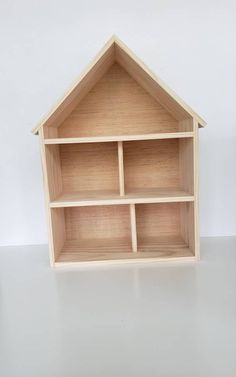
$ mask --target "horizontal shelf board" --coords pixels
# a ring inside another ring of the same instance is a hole
[[[46,144],[62,144],[85,143],[89,143],[108,142],[125,141],[148,140],[162,139],[185,138],[189,138],[194,136],[194,132],[177,132],[173,133],[161,133],[147,134],[127,135],[107,136],[87,137],[65,138],[59,138],[45,139],[44,142]]]
[[[140,240],[140,244],[138,247],[138,252],[132,252],[129,240],[118,239],[106,240],[108,239],[90,240],[85,240],[81,241],[77,240],[68,240],[66,241],[62,250],[56,261],[59,265],[61,263],[92,262],[107,261],[126,260],[133,260],[137,261],[146,260],[177,260],[183,258],[194,258],[194,256],[189,248],[180,237],[176,236],[177,237],[165,237],[147,238]]]
[[[183,190],[179,189],[174,189],[168,188],[166,189],[155,189],[157,190],[149,189],[144,190],[146,191],[141,191],[135,190],[129,193],[124,196],[120,196],[119,193],[112,191],[99,191],[79,192],[65,193],[60,195],[57,200],[50,202],[50,208],[83,206],[104,205],[134,204],[153,203],[183,202],[187,202],[194,201],[194,196]]]

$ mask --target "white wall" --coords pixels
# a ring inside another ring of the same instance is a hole
[[[1,0],[0,5],[0,131],[0,194],[1,202],[0,225],[0,245],[45,243],[47,239],[42,180],[39,153],[38,138],[30,132],[39,120],[64,93],[86,65],[113,33],[117,34],[139,57],[201,115],[208,121],[207,129],[200,130],[201,173],[200,178],[201,222],[201,235],[236,235],[236,90],[236,5],[235,1],[199,0],[152,0],[120,0],[116,2],[102,0],[98,1],[54,0]]]

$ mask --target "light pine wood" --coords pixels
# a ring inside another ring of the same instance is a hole
[[[135,252],[131,252],[127,244],[118,239],[114,238],[113,241],[113,245],[103,240],[95,240],[88,245],[87,243],[84,245],[75,240],[70,241],[66,241],[62,251],[56,261],[56,266],[61,266],[71,264],[85,265],[93,263],[99,264],[119,262],[117,263],[142,262],[154,262],[159,261],[163,262],[168,261],[194,261],[195,259],[191,252],[182,241],[177,238],[169,239],[171,238],[154,238],[151,242],[144,239],[141,245],[142,251]],[[148,244],[149,251],[145,250]]]
[[[40,125],[34,129],[33,133],[39,133],[49,234],[50,261],[52,266],[85,265],[92,263],[120,263],[152,261],[191,261],[199,259],[198,190],[198,129],[206,123],[149,70],[118,38],[114,37],[106,45],[70,92]]]
[[[42,166],[43,178],[43,182],[45,198],[45,204],[47,216],[48,234],[49,248],[49,252],[50,264],[53,268],[56,257],[56,256],[54,248],[54,242],[52,224],[52,219],[50,205],[50,194],[48,178],[48,171],[49,167],[47,166],[46,155],[45,146],[43,140],[44,142],[44,130],[42,127],[39,131],[39,136],[40,150]]]
[[[113,205],[130,204],[147,203],[180,202],[185,202],[194,201],[194,196],[185,191],[174,188],[165,188],[161,189],[154,189],[156,190],[145,189],[141,192],[140,190],[134,190],[128,194],[125,194],[122,198],[120,194],[113,191],[104,190],[94,191],[85,191],[65,193],[61,195],[55,200],[50,203],[50,208],[65,207],[85,206],[104,205]]]
[[[45,139],[45,144],[66,144],[83,143],[87,143],[110,142],[128,141],[143,140],[151,140],[164,139],[187,138],[191,138],[195,135],[194,134],[193,132],[172,132],[168,133],[157,133],[153,134],[127,135],[123,135],[94,137],[62,138],[57,138]]]
[[[206,122],[197,114],[172,90],[159,78],[121,41],[117,37],[115,40],[115,57],[116,61],[124,67],[126,71],[150,93],[159,102],[179,120],[183,120],[187,118],[195,118],[200,128],[206,126]]]
[[[51,126],[56,127],[61,124],[82,99],[85,97],[94,85],[104,74],[114,62],[117,62],[138,82],[159,102],[163,104],[165,108],[176,116],[180,120],[188,118],[195,118],[199,127],[204,127],[207,123],[197,114],[159,78],[151,72],[135,54],[122,42],[114,35],[105,45],[98,54],[88,66],[65,96],[57,104],[47,116],[41,121],[39,125],[32,130],[33,134],[37,134],[40,128],[44,126]]]
[[[178,132],[178,121],[175,119],[127,73],[120,65],[114,64],[103,77],[84,98],[61,125],[58,132],[60,137],[65,138],[76,137],[124,135],[135,134],[165,132]],[[93,111],[89,111],[92,107]]]
[[[118,143],[118,153],[119,171],[119,180],[120,196],[124,196],[125,195],[124,184],[124,169],[123,152],[123,143],[124,142],[120,141]]]
[[[64,208],[54,208],[56,209],[51,209],[51,219],[52,229],[53,247],[55,259],[56,260],[60,254],[64,246],[66,239],[66,228],[64,212]]]
[[[192,208],[193,206],[193,214],[194,228],[192,236],[192,242],[195,252],[195,254],[198,260],[200,259],[200,242],[199,221],[199,144],[198,127],[198,123],[196,119],[194,119],[194,135],[195,133],[194,140],[194,168],[193,166],[194,172],[194,202]]]
[[[177,203],[149,204],[141,204],[136,206],[137,231],[138,239],[138,251],[147,251],[158,248],[157,240],[164,239],[166,243],[165,247],[169,248],[167,239],[179,241],[174,243],[175,247],[181,249],[186,248],[194,256],[194,251],[192,243],[190,245],[190,241],[192,234],[192,229],[189,228],[189,222],[193,218],[190,206],[193,203],[184,203]],[[164,245],[162,245],[163,249]]]
[[[78,250],[85,252],[95,252],[99,253],[104,251],[112,253],[112,252],[123,249],[127,251],[132,251],[131,240],[131,228],[130,221],[129,206],[120,205],[122,206],[106,206],[82,207],[64,208],[64,215],[66,238],[65,244],[60,251],[66,252],[69,245],[77,245]]]
[[[77,81],[68,92],[56,105],[46,117],[41,121],[39,125],[32,130],[33,134],[37,134],[40,128],[45,127],[58,127],[67,117],[76,106],[83,98],[93,87],[96,83],[105,73],[114,62],[114,41],[110,40],[99,53],[93,61],[85,70],[81,75]]]
[[[185,191],[190,193],[188,194],[193,194],[194,190],[194,140],[192,139],[179,139],[179,169],[180,183],[180,187]]]
[[[65,193],[68,193],[80,191],[107,190],[115,193],[119,193],[119,175],[118,162],[117,143],[100,143],[98,144],[70,144],[60,145],[61,168],[63,189]]]
[[[58,145],[53,145],[49,146],[45,146],[45,153],[46,163],[47,175],[48,179],[47,179],[49,191],[49,195],[51,201],[57,198],[61,193],[62,195],[63,188],[62,183],[61,162],[59,147]]]
[[[132,250],[133,252],[137,252],[137,236],[136,223],[136,219],[135,206],[136,205],[132,204],[130,206],[130,210],[131,228],[131,232],[132,246]]]
[[[160,140],[124,142],[123,146],[124,150],[125,184],[125,190],[127,194],[135,190],[139,190],[141,192],[147,188],[153,190],[163,188],[175,188],[180,187],[179,164],[179,143],[178,139],[171,139],[169,140]]]

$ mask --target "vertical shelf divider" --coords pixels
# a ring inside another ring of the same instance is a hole
[[[118,156],[119,174],[119,184],[120,196],[124,196],[125,194],[124,176],[124,168],[123,151],[123,143],[122,141],[118,141]]]
[[[133,252],[137,252],[137,238],[136,221],[136,217],[135,204],[130,204],[130,211],[131,229],[131,234],[132,246],[132,250]]]

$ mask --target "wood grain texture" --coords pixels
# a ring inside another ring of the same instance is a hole
[[[195,118],[199,127],[205,126],[206,122],[197,114],[159,78],[151,72],[135,54],[122,42],[114,35],[105,45],[81,75],[76,82],[64,97],[57,104],[47,116],[41,121],[39,125],[31,131],[36,135],[42,126],[56,127],[61,124],[76,106],[94,85],[104,74],[115,61],[119,63],[155,98],[169,111],[178,119],[182,120],[188,118]]]
[[[197,120],[199,127],[204,127],[207,123],[197,114],[172,90],[143,63],[123,42],[116,38],[115,43],[115,59],[118,63],[122,65],[125,70],[138,82],[171,113],[174,117],[180,120],[189,119],[194,117]]]
[[[174,246],[178,249],[182,249],[186,248],[194,256],[194,246],[193,242],[194,230],[193,222],[194,220],[193,203],[184,203],[146,204],[136,205],[136,219],[137,227],[138,247],[138,251],[161,249],[165,250],[165,249],[169,250],[170,244],[172,249]],[[160,241],[164,239],[164,244]]]
[[[92,137],[88,137],[66,138],[57,138],[45,139],[45,144],[66,144],[83,143],[87,143],[110,142],[128,141],[143,140],[151,140],[162,139],[185,138],[192,138],[195,134],[192,132],[172,132],[168,133],[142,134],[124,135],[106,136]]]
[[[136,221],[136,211],[135,206],[136,205],[132,204],[130,206],[130,212],[131,230],[131,234],[132,246],[132,250],[133,252],[137,252],[137,238]]]
[[[193,195],[194,191],[194,140],[192,139],[179,139],[179,166],[180,184],[181,188],[186,191]]]
[[[106,190],[119,193],[119,179],[118,162],[117,143],[101,143],[97,144],[80,144],[60,145],[60,153],[62,177],[63,192],[67,193],[83,191],[93,191]]]
[[[81,207],[65,208],[66,240],[75,240],[92,242],[90,241],[93,240],[105,239],[113,245],[113,238],[125,240],[126,244],[129,245],[131,250],[130,216],[129,211],[129,206],[123,205],[119,206],[105,206]]]
[[[39,125],[32,130],[33,134],[37,134],[40,128],[54,127],[58,127],[68,116],[82,99],[92,88],[96,83],[105,73],[114,62],[114,41],[110,39],[106,44],[91,63],[88,66],[72,86],[62,99],[58,101],[56,105],[50,112],[39,124]]]
[[[34,133],[39,131],[49,232],[49,241],[51,265],[83,264],[90,263],[128,262],[180,260],[191,261],[199,258],[198,191],[198,128],[206,123],[153,74],[117,38],[112,38],[70,92]]]
[[[138,246],[139,244],[139,240],[143,238],[157,237],[180,236],[180,203],[163,203],[159,204],[140,204],[136,205],[136,219],[138,239]]]
[[[53,268],[55,260],[54,243],[53,236],[52,223],[52,219],[50,205],[50,195],[48,177],[47,165],[46,158],[46,154],[44,142],[44,131],[42,127],[39,131],[40,152],[41,156],[42,167],[43,175],[43,182],[45,198],[45,203],[47,222],[48,229],[49,251],[50,264]]]
[[[63,190],[62,180],[61,163],[60,153],[59,146],[57,145],[53,145],[47,146],[46,144],[45,149],[46,167],[48,180],[47,178],[47,182],[48,186],[50,200],[54,200],[55,199],[62,194]]]
[[[58,266],[68,265],[76,263],[87,266],[94,262],[97,266],[101,263],[113,263],[117,261],[117,263],[141,262],[174,261],[194,261],[194,258],[190,250],[182,240],[178,238],[169,239],[157,238],[150,240],[144,239],[140,247],[143,251],[131,252],[130,249],[126,243],[119,239],[113,239],[114,243],[112,245],[103,240],[95,240],[91,243],[82,244],[75,240],[66,242],[61,253],[56,260]]]
[[[120,196],[124,196],[125,195],[124,182],[124,168],[123,151],[123,143],[124,142],[120,141],[118,143],[118,154],[119,172],[119,182]]]
[[[127,194],[122,197],[121,198],[120,194],[113,190],[100,190],[72,192],[67,193],[63,193],[55,200],[50,203],[50,208],[63,207],[83,206],[106,205],[135,204],[140,203],[151,203],[174,202],[186,202],[194,200],[194,196],[184,191],[177,188],[162,188],[164,189],[159,189],[151,190],[153,189],[134,190]]]
[[[194,200],[193,208],[194,224],[194,230],[192,236],[192,243],[194,243],[195,254],[198,260],[199,258],[200,260],[200,240],[199,219],[199,136],[198,134],[199,132],[197,119],[194,119],[194,159],[193,163],[194,167]]]
[[[173,187],[180,187],[179,166],[179,142],[177,138],[172,140],[165,140],[124,142],[123,146],[124,150],[125,183],[125,192],[127,193],[137,190],[151,189],[154,191],[155,189]]]
[[[73,111],[60,127],[58,131],[60,138],[71,137],[105,136],[155,133],[160,132],[178,132],[178,122],[152,97],[122,68],[118,64],[114,64],[98,83],[92,89]]]

